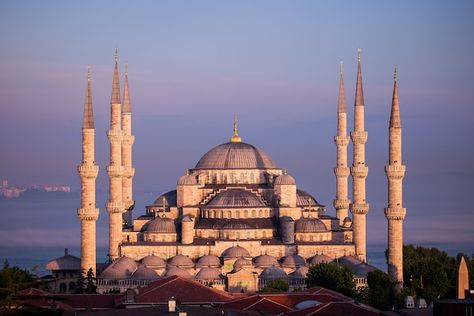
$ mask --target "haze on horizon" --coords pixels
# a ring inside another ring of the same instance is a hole
[[[192,168],[203,154],[214,146],[227,141],[231,134],[234,113],[238,116],[240,133],[243,140],[267,151],[277,164],[294,176],[301,188],[311,193],[334,214],[332,203],[335,193],[335,143],[339,64],[343,60],[349,129],[352,129],[357,51],[361,47],[366,111],[368,180],[367,195],[370,208],[367,218],[368,243],[386,243],[386,221],[382,211],[387,202],[387,183],[383,169],[388,155],[388,122],[392,93],[394,64],[398,64],[400,101],[402,115],[404,156],[407,172],[404,182],[404,203],[407,210],[404,239],[408,242],[469,242],[474,240],[472,196],[474,192],[474,141],[470,139],[474,133],[474,78],[473,1],[419,1],[375,2],[309,1],[245,1],[233,2],[211,1],[142,1],[138,3],[123,1],[83,1],[76,3],[53,1],[0,1],[0,85],[1,129],[0,178],[9,179],[11,184],[24,185],[47,183],[71,185],[76,191],[81,187],[76,169],[81,154],[80,132],[85,89],[87,65],[92,67],[92,88],[96,129],[96,157],[101,169],[97,184],[99,190],[107,191],[108,144],[105,133],[108,128],[114,49],[118,47],[121,76],[128,62],[133,117],[135,185],[136,195],[151,196],[150,200],[140,201],[134,215],[144,213],[143,207],[161,193],[174,188],[177,180],[187,168]],[[75,212],[75,207],[55,215],[54,222],[45,214],[23,214],[14,222],[0,221],[0,246],[24,245],[21,236],[27,231],[31,243],[56,243],[63,238],[79,245],[79,223]],[[108,215],[100,198],[99,236],[106,236]]]

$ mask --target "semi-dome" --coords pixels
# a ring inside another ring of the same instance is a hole
[[[303,257],[296,254],[294,255],[290,255],[286,256],[281,259],[281,266],[284,267],[292,268],[304,266],[306,265],[306,261]]]
[[[309,263],[311,266],[316,265],[322,263],[329,263],[333,261],[334,260],[330,257],[326,255],[322,254],[320,254],[313,256],[309,261]]]
[[[320,220],[316,218],[302,218],[298,220],[297,219],[295,226],[295,231],[299,233],[307,233],[322,232],[327,231],[327,228],[325,224]]]
[[[113,262],[100,274],[100,278],[109,279],[126,279],[130,277],[132,273],[136,270],[138,265],[137,262],[130,258],[124,256],[119,258]]]
[[[217,146],[208,151],[198,162],[195,169],[273,169],[277,168],[275,164],[267,153],[249,144],[242,142],[229,142]]]
[[[233,258],[246,257],[250,257],[250,255],[248,251],[244,248],[240,246],[234,246],[227,249],[222,253],[222,257],[227,258]]]
[[[305,266],[304,266],[297,268],[295,271],[290,274],[291,277],[298,278],[306,278],[307,274],[308,274],[309,268]]]
[[[152,255],[144,257],[141,261],[142,263],[143,264],[148,267],[152,266],[155,267],[162,268],[166,267],[166,262],[161,258],[157,256]]]
[[[263,200],[252,192],[242,189],[228,189],[228,190],[221,192],[214,197],[210,201],[206,206],[210,208],[225,207],[264,207],[266,206]]]
[[[300,207],[324,207],[324,205],[322,205],[310,194],[302,190],[297,189],[297,206]]]
[[[295,180],[291,175],[287,174],[283,174],[279,176],[274,180],[274,185],[296,185],[296,181]]]
[[[164,275],[164,277],[177,276],[188,279],[192,278],[192,275],[187,271],[183,269],[176,267],[171,267],[167,269]]]
[[[203,268],[196,274],[195,279],[202,280],[217,280],[221,278],[221,273],[220,269],[216,268],[212,268],[206,267],[207,268]]]
[[[211,255],[207,255],[200,257],[196,265],[198,267],[220,267],[221,263],[220,264],[220,260],[217,256]]]
[[[252,262],[251,261],[244,258],[238,258],[234,263],[234,265],[233,266],[235,271],[237,271],[244,267],[248,267],[252,266]]]
[[[188,257],[183,255],[177,255],[169,259],[168,264],[169,266],[174,267],[193,267],[194,265],[193,261]]]
[[[279,265],[277,260],[275,257],[268,255],[261,255],[254,258],[254,263],[256,267],[266,267],[277,266]]]
[[[177,184],[180,185],[197,185],[198,183],[196,176],[192,174],[187,174],[189,175],[184,175],[180,177]]]
[[[155,270],[148,268],[144,265],[143,264],[138,267],[138,268],[133,274],[131,278],[137,280],[154,280],[159,278],[159,276],[156,272]]]
[[[153,202],[152,206],[163,207],[163,206],[167,207],[176,206],[177,204],[177,192],[176,190],[172,190],[170,191],[162,194]]]
[[[146,228],[146,232],[161,233],[176,233],[176,227],[173,219],[158,217],[152,221],[148,225]]]
[[[287,278],[287,273],[286,275],[285,271],[280,268],[276,267],[270,267],[263,270],[259,277],[263,279],[283,279]]]

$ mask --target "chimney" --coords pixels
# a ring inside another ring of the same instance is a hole
[[[171,297],[168,302],[168,312],[175,312],[176,310],[176,301],[174,297]]]

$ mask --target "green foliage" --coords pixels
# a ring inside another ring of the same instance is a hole
[[[92,268],[90,268],[87,273],[86,278],[86,291],[88,294],[95,293],[96,293],[96,288],[97,288],[94,282],[94,274]]]
[[[288,286],[287,282],[284,282],[286,281],[279,279],[275,279],[277,280],[272,280],[266,283],[266,286],[260,290],[260,292],[265,293],[272,293],[283,292],[287,292],[289,287]]]
[[[368,287],[366,288],[367,294],[367,303],[372,306],[382,310],[390,310],[394,306],[395,300],[395,292],[394,288],[395,284],[391,280],[388,274],[379,270],[375,270],[368,273],[367,278],[367,283]]]
[[[308,287],[319,286],[336,291],[348,296],[352,297],[356,297],[355,285],[353,279],[352,273],[348,268],[331,263],[321,263],[314,266],[310,267],[306,279],[306,283]]]
[[[11,267],[6,259],[3,267],[0,271],[0,300],[2,300],[12,293],[33,286],[33,278],[29,271],[21,269],[15,266]]]
[[[82,271],[83,272],[79,274],[77,279],[76,281],[75,292],[76,294],[80,294],[84,293],[84,292],[86,285],[85,279],[84,277],[85,273],[83,269]]]

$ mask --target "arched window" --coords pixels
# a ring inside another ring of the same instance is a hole
[[[255,182],[254,175],[253,173],[250,173],[250,183],[254,183]]]
[[[216,218],[216,211],[214,211],[216,210],[212,211],[212,217],[215,218]]]
[[[313,235],[310,235],[310,240],[311,242],[315,240],[314,239]]]
[[[255,218],[256,216],[256,210],[252,210],[252,218]]]
[[[240,232],[236,232],[236,239],[240,239]]]
[[[242,173],[240,175],[240,183],[244,183],[245,181],[245,175],[246,174]]]
[[[248,210],[245,210],[244,213],[244,218],[248,218]]]
[[[224,211],[222,210],[221,209],[219,218],[224,218]]]
[[[265,238],[266,238],[266,231],[263,231],[262,233],[262,237]]]
[[[262,210],[259,210],[259,217],[262,218],[263,217],[263,213]]]
[[[227,213],[227,217],[228,219],[232,218],[232,216],[231,211],[228,211]]]
[[[236,218],[239,219],[240,219],[240,210],[237,210],[236,213]]]

